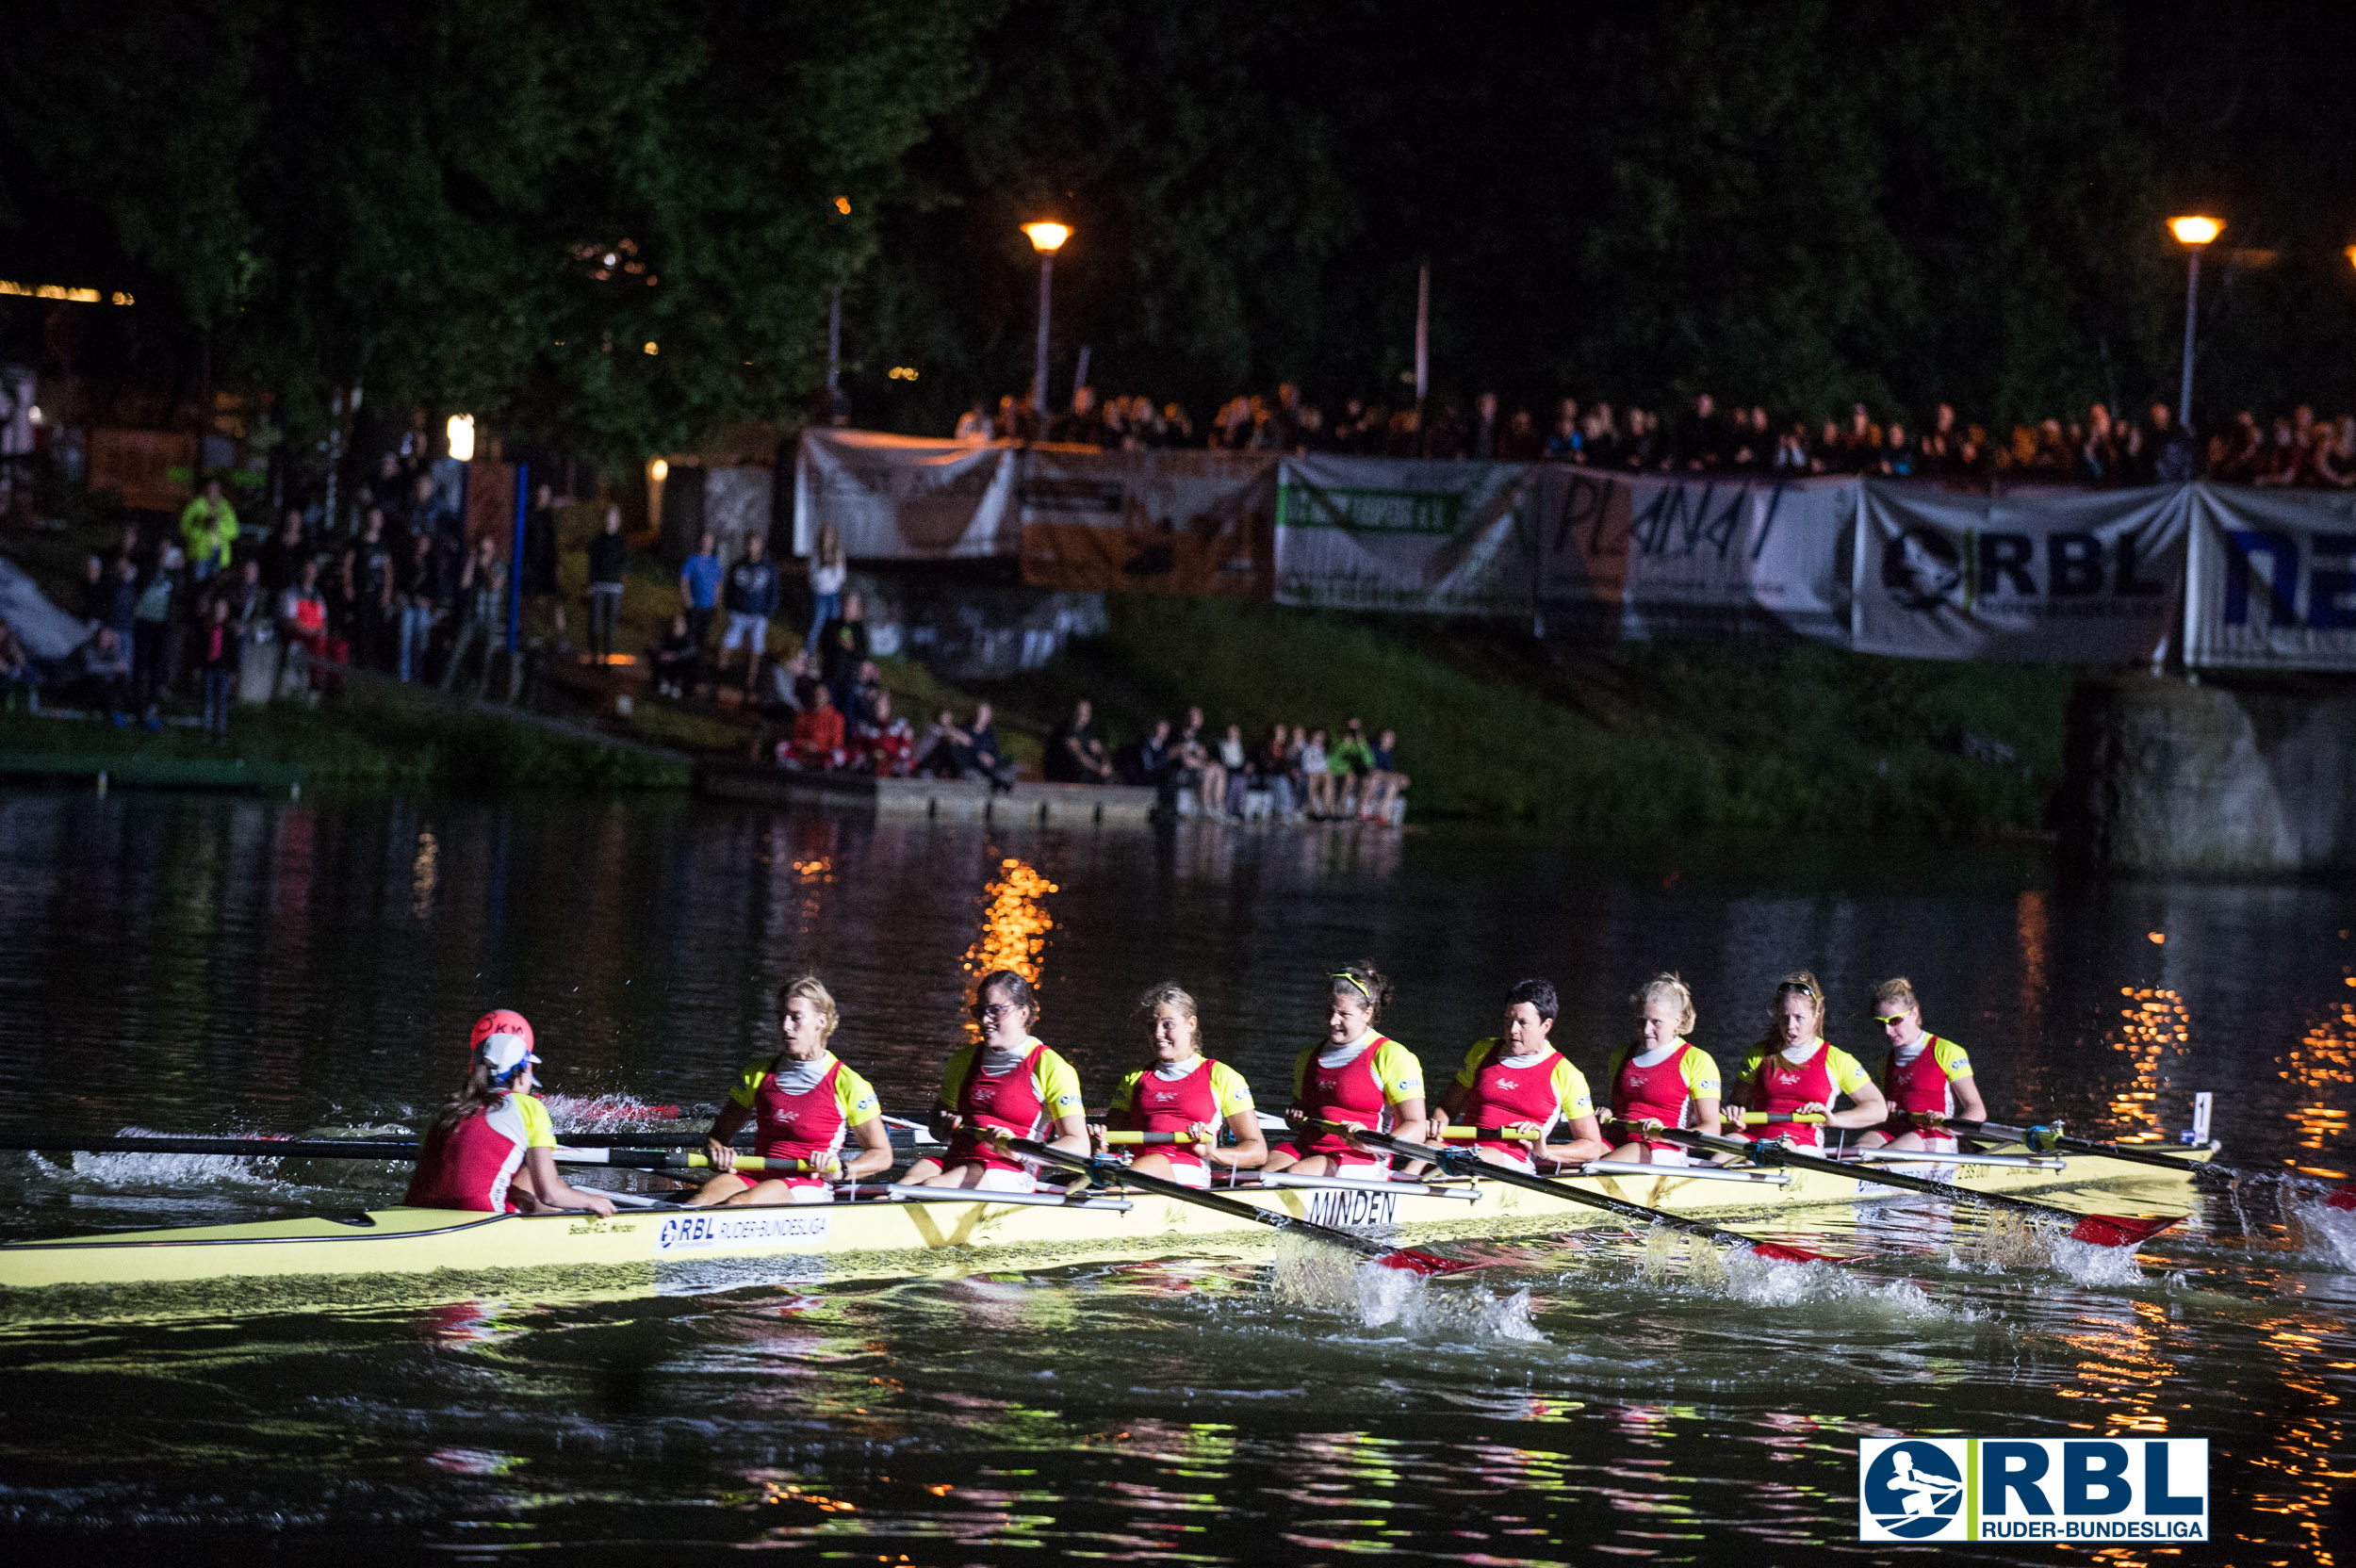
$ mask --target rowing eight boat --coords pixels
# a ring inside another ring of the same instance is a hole
[[[1146,1256],[1217,1235],[1241,1240],[1256,1227],[1178,1200],[1102,1187],[1079,1197],[866,1187],[856,1200],[791,1206],[626,1210],[608,1219],[579,1212],[527,1216],[394,1207],[353,1214],[16,1242],[0,1245],[0,1292],[51,1286],[461,1270],[474,1272],[551,1266],[644,1266],[722,1258],[919,1253],[945,1249],[1081,1247],[1114,1255]],[[1611,1217],[1573,1201],[1481,1180],[1417,1183],[1290,1177],[1280,1184],[1219,1186],[1220,1195],[1327,1226],[1409,1233],[1495,1236],[1615,1223]],[[1786,1212],[1903,1196],[1871,1176],[1792,1170],[1787,1184],[1720,1181],[1662,1165],[1643,1173],[1575,1179],[1603,1195],[1695,1218],[1773,1218]],[[2056,1191],[2131,1181],[2147,1184],[2145,1197],[2188,1196],[2191,1170],[2211,1156],[2207,1149],[2187,1153],[2183,1177],[2103,1156],[2071,1156],[2064,1167],[1951,1165],[1931,1157],[1897,1168],[1987,1192]]]

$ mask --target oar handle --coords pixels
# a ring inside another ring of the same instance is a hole
[[[1110,1147],[1189,1145],[1197,1141],[1189,1132],[1152,1132],[1119,1130],[1108,1130],[1104,1135],[1104,1142]]]
[[[1443,1130],[1441,1136],[1447,1142],[1510,1141],[1537,1142],[1538,1135],[1513,1129],[1482,1129],[1478,1127],[1450,1125]],[[1361,1124],[1325,1119],[1310,1119],[1301,1124],[1304,1128],[1325,1134],[1344,1135],[1357,1135],[1370,1141],[1391,1136]]]
[[[1749,1125],[1789,1124],[1823,1124],[1827,1119],[1824,1113],[1774,1113],[1756,1111],[1746,1111],[1740,1114],[1742,1124]]]

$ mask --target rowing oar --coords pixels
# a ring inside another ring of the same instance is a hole
[[[2190,1174],[2207,1168],[2205,1165],[2163,1152],[2064,1135],[2058,1124],[2022,1127],[1986,1121],[1945,1119],[1943,1127],[1968,1135],[2017,1142],[2036,1152],[2070,1152],[2117,1159]]]
[[[1786,1124],[1822,1124],[1825,1119],[1824,1113],[1773,1113],[1755,1111],[1742,1113],[1742,1121],[1747,1125]]]
[[[189,1154],[261,1158],[337,1158],[396,1162],[416,1161],[420,1144],[401,1140],[137,1135],[61,1141],[39,1135],[0,1135],[0,1150],[24,1150],[60,1152]],[[658,1170],[711,1168],[712,1160],[706,1153],[641,1149],[613,1149],[561,1146],[553,1152],[559,1164],[581,1166],[596,1165]],[[735,1162],[737,1169],[807,1172],[809,1162],[740,1155]]]
[[[1746,1247],[1759,1256],[1775,1261],[1844,1263],[1851,1260],[1780,1243],[1757,1239],[1736,1232],[1516,1170],[1480,1159],[1477,1151],[1442,1149],[1405,1141],[1359,1127],[1328,1122],[1321,1125],[1331,1130],[1354,1132],[1360,1143],[1389,1151],[1403,1157],[1430,1162],[1451,1174],[1493,1181],[1597,1208],[1628,1219],[1648,1222],[1705,1238]],[[1662,1174],[1675,1176],[1679,1167],[1661,1167]]]
[[[1346,1249],[1383,1266],[1424,1276],[1459,1272],[1484,1266],[1479,1263],[1448,1258],[1415,1249],[1396,1249],[1382,1241],[1220,1197],[1201,1189],[1141,1173],[1107,1156],[1073,1154],[1032,1139],[1001,1136],[993,1140],[1013,1153],[1086,1175],[1095,1184],[1113,1183],[1194,1204],[1229,1217]]]
[[[2342,1210],[2356,1210],[2356,1181],[2345,1182],[2326,1195],[2324,1201],[2326,1206]]]
[[[1756,1163],[1823,1171],[1877,1184],[1920,1191],[1952,1200],[1964,1200],[2071,1220],[2070,1239],[2106,1247],[2132,1246],[2178,1223],[2182,1217],[2135,1217],[2079,1213],[2053,1205],[2002,1194],[1983,1192],[1935,1180],[1898,1173],[1882,1167],[1865,1168],[1798,1152],[1777,1141],[1726,1138],[1643,1123],[1641,1135],[1704,1152],[1745,1154]]]
[[[1196,1140],[1188,1132],[1141,1132],[1112,1130],[1104,1135],[1105,1145],[1117,1147],[1193,1144]],[[1469,1142],[1481,1139],[1530,1142],[1536,1140],[1537,1135],[1512,1130],[1488,1131],[1469,1126],[1458,1127],[1452,1126],[1445,1130],[1443,1136],[1449,1142]]]

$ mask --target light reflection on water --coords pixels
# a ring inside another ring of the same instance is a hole
[[[2168,1432],[2214,1442],[2221,1560],[2330,1562],[2348,1524],[2346,1400],[2356,1380],[2356,1218],[2266,1177],[2202,1197],[2194,1223],[2147,1245],[2139,1271],[1982,1256],[1978,1218],[1918,1198],[1824,1219],[1820,1240],[1878,1260],[1853,1270],[1647,1257],[1642,1237],[1525,1238],[1489,1268],[1370,1313],[1358,1291],[1284,1300],[1260,1259],[1180,1258],[828,1282],[815,1264],[717,1267],[647,1281],[530,1278],[451,1302],[425,1282],[298,1300],[251,1286],[91,1300],[81,1321],[0,1313],[0,1533],[55,1547],[163,1530],[226,1554],[260,1537],[315,1558],[348,1541],[469,1551],[565,1544],[585,1558],[764,1543],[914,1564],[1091,1555],[1151,1561],[1316,1561],[1371,1552],[1476,1563],[1853,1553],[1855,1441],[1895,1432]],[[775,986],[814,968],[845,1004],[841,1046],[904,1115],[927,1102],[978,967],[1036,973],[1050,1007],[1042,1029],[1099,1097],[1143,1052],[1128,999],[1172,975],[1203,999],[1206,1041],[1276,1101],[1335,959],[1371,953],[1400,983],[1390,1031],[1442,1072],[1524,972],[1550,974],[1565,997],[1557,1040],[1593,1070],[1624,1032],[1627,990],[1654,969],[1679,968],[1701,994],[1701,1043],[1735,1054],[1775,974],[1815,967],[1852,1041],[1872,980],[1909,973],[1939,1030],[1968,1044],[1996,1116],[2063,1114],[2102,1132],[2173,1137],[2198,1087],[2218,1091],[2217,1133],[2246,1169],[2342,1166],[2356,1039],[2345,894],[2330,889],[2068,888],[2031,849],[1918,847],[1906,856],[1564,849],[1480,833],[1061,835],[873,825],[663,804],[317,804],[0,795],[0,1086],[25,1122],[202,1132],[400,1122],[447,1092],[470,1019],[494,998],[532,1016],[568,1113],[589,1119],[609,1097],[708,1106],[768,1030]],[[352,1206],[385,1185],[368,1169],[136,1156],[0,1157],[7,1234]]]

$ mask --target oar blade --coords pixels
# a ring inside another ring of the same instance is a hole
[[[1834,1255],[1816,1251],[1783,1243],[1755,1239],[1748,1244],[1753,1255],[1772,1261],[1801,1263],[1818,1262],[1839,1264],[1849,1260]]]
[[[2183,1217],[2140,1217],[2103,1215],[2089,1215],[2079,1220],[2069,1233],[2070,1239],[2103,1247],[2134,1246],[2179,1223]]]
[[[2356,1210],[2356,1182],[2348,1182],[2342,1184],[2328,1194],[2324,1200],[2326,1206],[2342,1210]]]
[[[1375,1259],[1376,1265],[1425,1277],[1448,1275],[1491,1266],[1491,1260],[1470,1260],[1451,1258],[1415,1249],[1402,1249]]]

